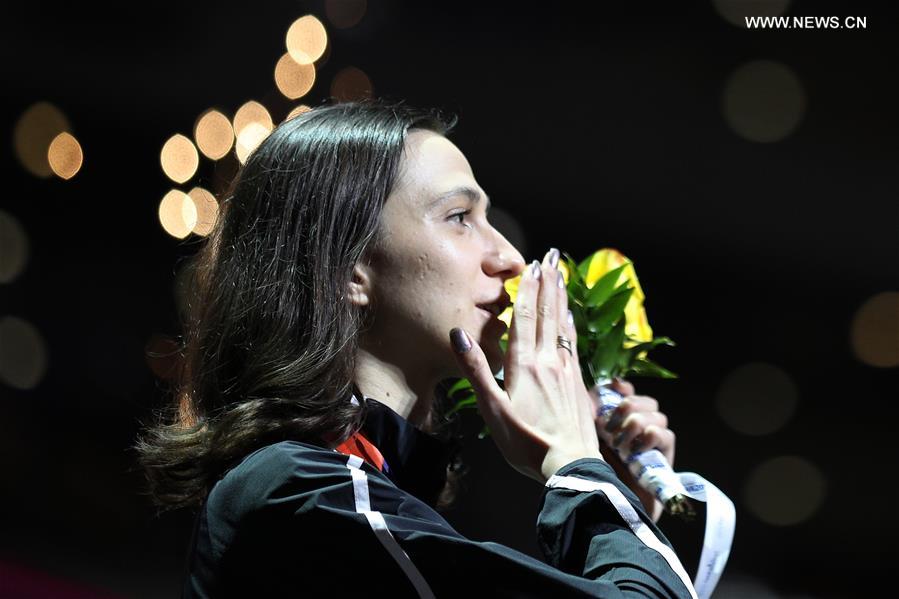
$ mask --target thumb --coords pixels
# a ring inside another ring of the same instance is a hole
[[[494,430],[501,424],[509,401],[506,392],[497,384],[486,357],[478,344],[461,328],[453,328],[450,332],[450,337],[456,359],[459,364],[463,377],[467,379],[473,387],[482,417],[490,428]]]

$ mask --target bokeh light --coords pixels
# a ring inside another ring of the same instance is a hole
[[[281,93],[289,99],[297,99],[307,94],[313,86],[316,76],[315,66],[311,63],[300,64],[295,61],[289,53],[285,53],[279,60],[275,68],[274,76],[276,85]]]
[[[258,102],[252,100],[247,102],[239,108],[235,114],[233,122],[233,130],[236,138],[238,138],[243,130],[248,126],[254,123],[260,125],[270,131],[273,129],[273,121],[269,112],[263,105]]]
[[[226,156],[233,146],[235,135],[230,121],[225,115],[216,110],[209,110],[199,118],[194,129],[194,138],[199,149],[204,155],[213,160],[218,160]]]
[[[217,218],[218,212],[218,203],[214,195],[209,191],[201,187],[194,187],[188,194],[193,201],[196,211],[196,223],[192,230],[192,232],[198,235],[205,236],[211,232]]]
[[[285,118],[284,120],[286,121],[311,110],[310,106],[304,104],[300,104],[291,110]]]
[[[289,54],[297,64],[311,65],[324,54],[328,41],[327,32],[319,19],[312,15],[307,15],[298,19],[290,26],[286,35],[286,47]]]
[[[9,283],[16,279],[24,269],[27,263],[29,255],[29,246],[27,234],[19,221],[7,212],[0,210],[0,283]]]
[[[716,394],[716,407],[721,418],[734,430],[747,435],[762,435],[769,434],[783,427],[795,412],[798,399],[798,389],[791,377],[778,367],[764,363],[750,363],[737,368],[724,379]]]
[[[739,27],[746,28],[745,17],[758,16],[764,17],[769,16],[779,16],[784,14],[790,4],[790,0],[713,0],[713,4],[719,15],[729,22]]]
[[[326,0],[325,9],[325,15],[334,27],[341,29],[345,29],[356,25],[364,16],[367,8],[367,4],[366,0]]]
[[[196,173],[199,163],[199,155],[196,147],[190,139],[180,134],[175,134],[167,140],[162,149],[160,156],[160,161],[164,172],[170,179],[178,183],[183,183],[189,180]]]
[[[237,138],[236,153],[241,163],[245,163],[250,154],[259,146],[271,132],[271,130],[258,123],[251,123],[243,128]]]
[[[57,107],[47,102],[38,102],[26,109],[18,120],[14,129],[14,144],[16,156],[26,170],[36,176],[43,178],[50,177],[53,173],[48,158],[49,147],[52,142],[59,134],[71,130],[68,120]]]
[[[850,331],[850,343],[856,358],[867,365],[884,368],[899,366],[899,292],[889,291],[880,293],[868,299],[857,311],[853,318]]]
[[[48,362],[46,345],[39,331],[32,325],[26,321],[13,316],[0,317],[0,381],[14,388],[26,390],[35,388],[43,377],[46,371]]]
[[[336,74],[332,82],[330,92],[333,97],[339,101],[350,101],[366,99],[373,97],[373,87],[371,82],[367,75],[360,69],[356,67],[350,66],[342,69]]]
[[[72,178],[81,168],[83,161],[83,154],[81,146],[75,137],[67,132],[61,132],[51,143],[48,150],[48,161],[53,172],[61,178],[67,180]]]
[[[176,238],[186,238],[197,224],[197,210],[193,200],[190,196],[182,191],[173,189],[164,196],[159,205],[158,214],[161,225],[166,232]]]
[[[787,526],[800,523],[812,517],[824,501],[826,489],[826,480],[818,468],[806,459],[796,456],[782,456],[767,461],[756,467],[747,479],[743,495],[745,503],[751,512],[762,521],[775,526]]]
[[[724,118],[733,131],[747,140],[763,143],[779,141],[791,134],[797,127],[803,116],[806,106],[806,97],[801,84],[791,69],[777,62],[762,60],[747,63],[736,70],[727,81],[723,95],[723,106]]]

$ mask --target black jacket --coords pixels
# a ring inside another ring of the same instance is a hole
[[[563,467],[547,483],[539,505],[536,534],[547,563],[498,543],[475,541],[462,536],[432,508],[442,484],[446,464],[458,447],[421,431],[385,405],[369,398],[363,438],[381,450],[376,460],[364,452],[345,453],[304,442],[285,441],[263,447],[247,456],[216,483],[197,516],[183,597],[379,596],[400,597],[458,597],[469,594],[497,597],[691,597],[692,589],[669,543],[646,514],[636,496],[621,483],[610,466],[600,459],[582,458]]]

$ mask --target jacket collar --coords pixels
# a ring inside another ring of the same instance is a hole
[[[434,507],[445,483],[447,465],[461,449],[461,443],[457,438],[443,439],[419,429],[387,405],[359,393],[357,389],[351,400],[357,402],[360,396],[365,403],[365,416],[361,431],[338,449],[358,455],[383,472],[399,487]]]

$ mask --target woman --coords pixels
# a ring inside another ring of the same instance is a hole
[[[579,374],[575,333],[567,318],[567,296],[559,285],[557,249],[526,268],[524,258],[487,221],[488,202],[463,154],[445,136],[454,123],[400,104],[350,103],[317,108],[280,125],[249,158],[222,207],[217,226],[197,256],[176,405],[137,445],[155,499],[162,507],[199,507],[183,596],[270,596],[370,591],[381,587],[392,596],[449,596],[482,588],[503,596],[691,596],[690,586],[667,541],[654,524],[661,507],[643,492],[646,508],[603,458],[598,438],[659,447],[673,460],[674,438],[654,399],[634,395],[628,383],[617,387],[629,396],[609,430],[594,421],[595,405]],[[435,510],[450,505],[459,478],[456,441],[448,434],[440,383],[462,375],[473,382],[481,412],[500,451],[513,468],[546,485],[536,527],[547,564],[497,543],[473,541],[457,533]],[[498,345],[506,326],[494,315],[509,303],[503,281],[523,273],[505,356]],[[493,378],[504,367],[505,390]]]

